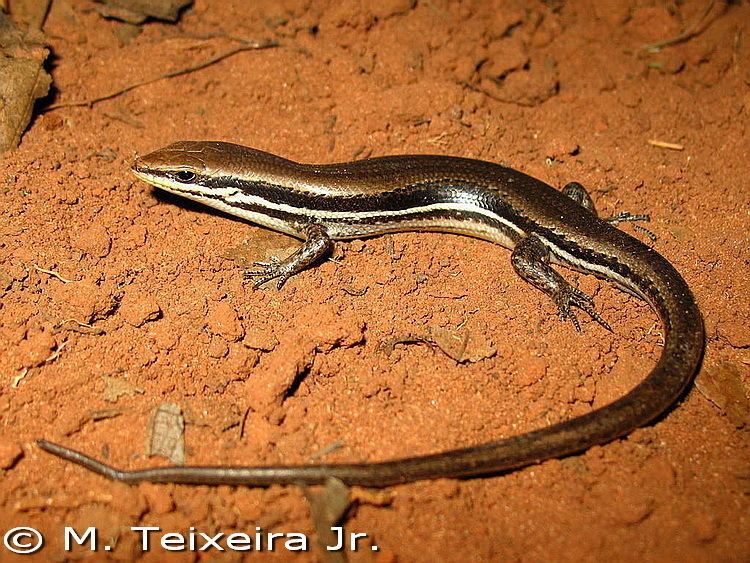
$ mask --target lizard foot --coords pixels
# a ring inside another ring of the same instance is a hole
[[[572,308],[576,307],[582,310],[603,327],[612,333],[612,327],[595,311],[594,307],[593,298],[583,292],[572,286],[566,285],[560,289],[559,293],[554,298],[558,308],[558,313],[561,319],[570,319],[577,331],[581,333],[581,328],[576,315]]]

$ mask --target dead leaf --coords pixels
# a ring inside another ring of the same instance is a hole
[[[50,8],[51,0],[13,0],[11,8],[11,14],[14,21],[27,25],[30,29],[37,30],[41,30]],[[0,1],[0,7],[4,7],[5,3]]]
[[[181,409],[178,405],[171,403],[163,403],[155,409],[149,422],[147,452],[149,456],[159,455],[166,458],[179,466],[185,463],[184,451],[184,420]]]
[[[47,94],[51,83],[51,76],[43,69],[43,64],[49,53],[46,47],[44,36],[39,32],[24,33],[15,26],[6,15],[0,12],[0,153],[16,147],[30,120],[35,101]]]
[[[126,397],[133,396],[137,394],[144,394],[144,391],[135,387],[128,381],[125,378],[121,377],[106,375],[101,375],[105,388],[102,394],[102,398],[107,402],[114,403],[124,396]]]
[[[265,229],[255,229],[249,233],[246,239],[238,245],[228,249],[222,256],[233,261],[243,268],[252,268],[255,261],[267,262],[274,257],[283,259],[299,249],[300,244],[298,240],[283,234]]]
[[[138,24],[150,17],[156,19],[174,22],[178,19],[180,10],[191,4],[193,0],[97,0],[101,5],[98,10],[103,17],[115,19],[132,24]]]
[[[696,380],[695,385],[702,395],[722,410],[736,427],[740,428],[750,425],[750,402],[743,386],[739,368],[735,364],[728,362],[723,362],[716,364],[706,364]]]
[[[325,560],[329,563],[342,563],[347,560],[343,552],[328,551],[325,547],[337,545],[337,536],[331,528],[340,524],[350,505],[350,490],[341,480],[334,478],[328,478],[321,492],[316,494],[307,488],[303,488],[310,507],[310,510],[318,537],[318,543],[323,551]]]

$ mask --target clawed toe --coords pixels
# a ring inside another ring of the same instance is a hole
[[[634,214],[624,211],[605,219],[608,222],[614,225],[624,222],[629,222],[633,223],[633,229],[645,235],[654,243],[657,239],[656,235],[648,229],[635,223],[640,222],[649,222],[651,217],[647,214]]]
[[[572,308],[573,306],[577,307],[583,311],[604,328],[612,332],[611,326],[599,315],[594,308],[593,299],[589,296],[576,288],[568,287],[557,300],[558,304],[559,314],[561,319],[569,319],[575,327],[576,331],[581,332],[580,324]]]
[[[574,327],[577,332],[581,332],[580,324],[574,312],[569,305],[560,305],[558,308],[558,314],[561,320],[569,319],[573,323]]]
[[[245,270],[244,275],[245,278],[254,278],[253,285],[256,289],[268,282],[279,277],[277,284],[278,289],[281,289],[289,277],[286,273],[282,262],[277,257],[271,257],[268,262],[263,262],[259,261],[253,262],[253,266],[258,268]]]
[[[650,215],[646,214],[634,214],[626,211],[622,211],[604,220],[613,224],[617,224],[623,222],[650,222]]]

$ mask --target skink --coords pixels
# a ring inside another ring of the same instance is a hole
[[[450,232],[480,238],[512,249],[511,262],[518,275],[553,299],[562,317],[570,319],[577,330],[581,330],[573,308],[580,309],[606,328],[610,328],[593,307],[592,299],[566,282],[549,263],[555,263],[605,279],[651,304],[664,326],[664,345],[658,362],[645,379],[621,399],[577,418],[502,440],[434,454],[366,464],[330,464],[279,466],[187,466],[125,471],[114,468],[73,450],[40,439],[41,448],[110,478],[130,483],[145,481],[193,484],[264,486],[277,483],[321,483],[333,476],[349,484],[378,487],[424,479],[489,475],[581,451],[625,435],[660,416],[682,395],[698,368],[705,343],[701,316],[688,285],[670,263],[653,249],[598,218],[591,199],[580,184],[568,184],[561,193],[541,181],[507,167],[478,160],[441,156],[393,156],[337,164],[315,165],[298,163],[247,147],[221,142],[186,141],[175,143],[138,159],[133,166],[134,175],[154,186],[306,241],[298,251],[286,258],[263,263],[248,273],[260,284],[276,279],[279,289],[288,278],[322,258],[332,248],[332,240],[356,238],[406,230]]]

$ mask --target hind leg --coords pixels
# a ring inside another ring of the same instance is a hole
[[[592,298],[571,285],[555,270],[550,265],[550,254],[548,249],[536,235],[529,235],[518,243],[513,251],[511,258],[513,267],[520,277],[550,297],[557,304],[560,319],[570,319],[577,331],[581,331],[580,325],[572,307],[581,309],[607,330],[611,331],[609,324],[595,311]]]

